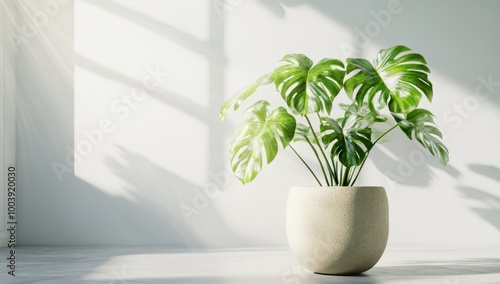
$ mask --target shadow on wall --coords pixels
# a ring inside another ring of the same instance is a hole
[[[487,165],[470,164],[469,167],[472,171],[478,174],[480,174],[490,178],[500,183],[500,168],[495,166]]]
[[[204,122],[210,128],[209,137],[210,168],[215,169],[223,169],[225,164],[221,158],[225,152],[223,140],[226,126],[221,125],[218,113],[220,107],[224,102],[224,91],[223,87],[225,78],[224,69],[227,64],[227,60],[224,49],[224,24],[215,10],[210,3],[206,3],[209,14],[209,22],[208,24],[209,36],[208,40],[203,40],[167,24],[120,5],[113,1],[87,0],[86,1],[120,17],[127,19],[138,25],[167,39],[178,44],[184,48],[191,50],[206,58],[209,64],[208,76],[209,104],[208,108],[203,108],[193,103],[179,95],[160,90],[153,93],[154,97],[162,102],[173,106]],[[109,70],[105,75],[116,72]]]
[[[193,184],[163,169],[146,158],[122,148],[122,157],[109,157],[107,163],[119,177],[126,182],[128,191],[136,193],[137,203],[105,194],[99,189],[72,176],[60,184],[51,168],[51,162],[65,160],[66,147],[74,145],[74,123],[73,68],[75,63],[73,57],[73,4],[61,8],[62,15],[52,18],[50,23],[24,46],[18,56],[18,152],[20,185],[18,218],[24,220],[19,225],[19,243],[33,245],[42,244],[164,244],[186,248],[203,245],[207,239],[197,234],[208,228],[202,226],[196,232],[180,222],[178,213],[164,209],[173,210],[184,192],[180,192],[179,188],[189,191]],[[404,17],[408,19],[405,26],[397,27],[391,25],[372,41],[389,45],[394,42],[385,42],[385,38],[409,38],[405,34],[413,34],[412,39],[404,43],[424,54],[441,73],[448,75],[457,82],[469,82],[472,74],[481,74],[491,62],[490,56],[500,49],[495,37],[485,37],[484,34],[496,34],[497,22],[490,19],[490,14],[480,16],[489,21],[474,21],[473,26],[466,19],[481,7],[473,2],[463,2],[460,6],[450,0],[437,3],[427,2],[420,4],[404,2]],[[126,18],[186,48],[199,53],[209,61],[209,107],[205,109],[190,104],[179,95],[162,92],[165,102],[210,124],[209,153],[210,168],[222,169],[224,127],[219,127],[217,111],[224,98],[224,25],[210,7],[209,39],[205,42],[179,30],[109,1],[88,0],[118,16]],[[285,16],[285,6],[308,5],[336,21],[353,28],[363,24],[357,21],[371,16],[365,2],[305,1],[301,0],[261,1],[265,5],[279,16]],[[409,176],[403,183],[425,186],[432,177],[432,171],[439,165],[429,160],[417,170],[425,172]],[[215,223],[208,238],[223,237],[230,245],[234,236],[221,236],[227,229],[214,208],[208,208],[207,215]],[[373,157],[381,171],[392,170],[387,165],[396,165],[397,161],[380,150],[376,150]],[[112,70],[105,70],[89,61],[81,60],[87,67],[118,81],[135,84]],[[409,154],[408,148],[400,144],[391,146],[396,156]],[[483,7],[494,2],[484,2],[480,10],[493,14],[497,9]],[[156,193],[165,198],[146,200],[146,196]],[[449,11],[450,21],[443,21],[441,11]],[[455,52],[467,50],[475,56],[464,56]],[[429,30],[435,35],[433,44],[429,44]],[[449,173],[455,177],[460,173],[452,168]],[[376,12],[384,6],[371,4]],[[488,216],[498,211],[498,207],[492,207]],[[154,185],[150,180],[153,175],[157,181]],[[366,9],[360,17],[359,7]],[[429,15],[423,23],[422,15]],[[135,166],[140,164],[146,171]],[[469,59],[479,63],[470,64]],[[165,190],[161,184],[169,185]]]
[[[449,164],[444,168],[436,158],[429,153],[427,149],[423,148],[417,141],[409,140],[399,128],[394,130],[392,141],[377,145],[373,149],[369,157],[373,162],[375,167],[389,179],[391,180],[390,184],[397,184],[406,185],[424,188],[430,184],[434,176],[433,172],[441,170],[454,177],[458,177],[460,173],[456,168]]]
[[[120,177],[126,184],[123,189],[134,196],[136,203],[150,211],[152,215],[161,216],[166,220],[159,223],[150,223],[148,219],[143,220],[143,224],[149,224],[151,234],[158,238],[155,243],[161,244],[161,238],[170,239],[170,230],[182,237],[183,243],[191,247],[217,247],[216,243],[224,243],[226,247],[234,247],[245,237],[234,235],[224,222],[210,199],[201,193],[202,189],[190,182],[160,167],[141,155],[129,151],[122,147],[118,146],[121,157],[109,156],[105,162],[116,176]]]
[[[475,87],[479,84],[478,80],[479,76],[487,77],[491,74],[499,74],[500,70],[498,66],[491,64],[491,55],[496,54],[500,47],[500,41],[498,37],[490,36],[497,34],[496,27],[500,26],[500,20],[497,16],[497,12],[500,8],[500,1],[483,1],[481,5],[471,1],[416,1],[406,0],[392,1],[388,0],[367,2],[362,0],[347,1],[305,0],[258,0],[277,16],[285,18],[287,7],[307,6],[316,10],[331,20],[338,22],[352,31],[352,40],[348,43],[353,46],[355,51],[353,55],[345,55],[349,57],[367,56],[371,58],[374,54],[364,54],[364,50],[374,44],[383,47],[387,47],[397,44],[406,45],[424,55],[430,64],[431,70],[440,72],[458,84]],[[489,100],[500,106],[500,96],[490,96]],[[400,3],[395,5],[393,11],[400,11],[395,13],[389,12],[390,3]],[[335,30],[322,30],[322,34],[335,34]],[[498,77],[493,76],[493,81],[499,81]],[[497,88],[499,83],[490,87]],[[447,15],[443,21],[443,13]],[[482,21],[476,21],[479,16]]]
[[[18,87],[18,167],[20,185],[18,218],[24,220],[19,226],[18,243],[22,245],[160,245],[185,249],[236,246],[236,238],[223,222],[212,204],[201,212],[202,216],[193,216],[193,222],[202,223],[193,226],[185,222],[179,211],[180,195],[187,194],[192,197],[193,184],[163,169],[140,155],[121,148],[122,157],[109,157],[107,163],[118,177],[124,179],[128,191],[135,193],[136,202],[104,193],[98,188],[77,178],[71,173],[65,173],[63,182],[59,182],[52,168],[54,162],[63,162],[74,145],[75,122],[73,68],[78,62],[95,72],[120,82],[133,85],[137,83],[119,73],[106,69],[82,57],[74,56],[74,6],[72,1],[65,6],[61,6],[60,14],[53,17],[43,29],[25,45],[21,46],[17,57]],[[106,0],[107,9],[156,31],[187,48],[191,48],[205,55],[210,63],[210,106],[205,110],[196,105],[190,104],[179,95],[158,91],[156,97],[210,125],[210,168],[222,169],[223,128],[211,122],[218,118],[217,111],[223,100],[223,61],[222,23],[212,10],[210,21],[211,38],[204,45],[178,30],[166,27],[133,11],[125,10]],[[31,11],[27,14],[42,10],[39,6],[27,5]],[[213,239],[224,240],[223,244],[218,244]],[[22,1],[25,5],[31,2]]]
[[[472,210],[474,212],[483,219],[488,222],[500,231],[500,168],[494,166],[486,165],[471,164],[469,167],[472,171],[476,173],[492,179],[498,183],[496,188],[493,189],[497,192],[497,195],[491,194],[483,189],[466,186],[458,186],[457,189],[461,191],[464,196],[468,199],[476,201],[482,205],[473,207]]]
[[[311,7],[331,20],[338,22],[353,32],[351,40],[348,44],[354,48],[354,54],[344,54],[348,57],[367,56],[372,58],[373,54],[365,54],[365,50],[375,45],[385,47],[397,44],[407,45],[427,58],[432,71],[436,71],[469,89],[472,96],[480,82],[477,77],[489,78],[490,74],[498,74],[500,71],[497,66],[491,64],[490,56],[500,49],[500,39],[484,35],[495,34],[495,26],[500,26],[500,20],[495,13],[500,7],[500,2],[484,1],[485,6],[481,6],[469,1],[459,1],[459,5],[451,0],[435,2],[427,1],[418,3],[410,0],[392,1],[375,1],[368,3],[362,0],[349,1],[299,0],[259,0],[261,4],[278,17],[284,18],[289,8],[304,6]],[[415,142],[410,142],[400,132],[389,145],[376,145],[370,156],[376,167],[395,183],[423,188],[429,185],[433,177],[433,172],[442,170],[454,177],[461,175],[458,170],[450,164],[446,167],[442,167],[437,160]],[[498,86],[498,78],[492,76],[492,84],[483,86],[482,91],[493,93]],[[491,95],[487,99],[500,107],[500,96]],[[396,13],[389,12],[388,6],[390,2],[399,3],[393,10],[400,11]],[[447,94],[436,94],[436,99],[445,100]],[[480,15],[483,20],[478,23],[472,15]],[[371,27],[373,31],[366,31],[370,24],[375,23],[376,28]],[[446,11],[447,19],[443,22],[442,11]],[[321,32],[335,34],[335,30]],[[342,48],[340,43],[335,48]],[[445,112],[436,114],[440,117]],[[406,143],[396,143],[402,140]],[[425,21],[421,20],[425,14]]]

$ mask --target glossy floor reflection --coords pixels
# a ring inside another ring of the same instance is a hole
[[[326,283],[500,283],[500,247],[478,248],[389,248],[377,266],[360,276],[329,276],[313,274],[300,267],[288,250],[224,250],[197,252],[176,251],[157,247],[19,247],[16,252],[16,278],[7,275],[6,266],[2,265],[0,283],[205,283]],[[0,252],[3,257],[8,254],[8,250],[4,247]]]

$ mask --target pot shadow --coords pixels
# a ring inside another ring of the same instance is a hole
[[[376,266],[368,271],[361,274],[349,276],[343,276],[314,274],[300,283],[311,284],[342,283],[354,283],[358,284],[379,283],[384,283],[391,280],[391,283],[400,281],[402,283],[409,280],[416,281],[420,279],[427,281],[436,277],[448,277],[452,280],[457,280],[458,277],[479,275],[496,274],[500,273],[500,258],[476,258],[457,261],[422,261],[407,263],[401,265],[381,266]]]

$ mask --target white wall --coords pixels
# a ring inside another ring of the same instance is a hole
[[[0,108],[2,112],[0,116],[0,184],[0,194],[1,198],[0,209],[0,246],[5,246],[5,240],[7,240],[6,221],[5,194],[6,190],[5,185],[5,153],[4,149],[5,139],[5,131],[4,126],[5,116],[4,112],[5,94],[5,70],[1,67],[5,66],[5,22],[0,20]],[[5,12],[4,3],[0,2],[3,5],[0,8],[0,15],[2,19],[5,19]]]
[[[16,188],[15,173],[16,164],[15,135],[16,131],[15,122],[15,92],[16,88],[15,75],[15,51],[14,47],[10,42],[6,40],[6,35],[13,30],[15,18],[12,16],[14,9],[14,2],[10,0],[2,0],[0,3],[0,106],[0,247],[7,246],[10,238],[10,231],[6,231],[15,224],[15,215],[10,213],[15,212],[15,200],[13,200]],[[7,222],[13,222],[8,225]]]
[[[21,44],[17,58],[18,94],[18,151],[20,183],[18,240],[22,244],[147,244],[189,248],[286,246],[285,217],[287,190],[294,185],[313,185],[314,181],[290,151],[285,151],[250,184],[244,187],[228,172],[228,144],[240,115],[232,114],[227,122],[220,123],[217,112],[222,102],[238,89],[276,66],[276,62],[286,53],[305,53],[315,60],[325,57],[346,58],[346,46],[357,46],[352,56],[373,57],[378,49],[404,43],[426,57],[431,68],[435,94],[433,104],[428,106],[436,115],[437,122],[445,134],[451,157],[449,166],[444,168],[401,135],[374,151],[359,184],[386,186],[390,199],[391,221],[390,245],[477,245],[500,244],[500,154],[495,123],[499,118],[499,84],[484,86],[483,80],[500,81],[497,53],[500,43],[496,29],[500,24],[497,14],[500,2],[482,1],[480,5],[472,1],[362,1],[260,1],[240,0],[190,1],[76,0],[59,2],[58,8],[25,44]],[[24,1],[24,8],[33,16],[50,0]],[[181,209],[195,206],[189,219],[184,218]],[[214,195],[211,199],[197,194],[204,189]],[[478,89],[491,95],[477,99],[475,93]],[[151,68],[159,70],[161,76],[153,80]],[[274,103],[280,98],[267,89]]]

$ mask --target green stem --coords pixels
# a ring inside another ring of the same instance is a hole
[[[337,173],[338,180],[337,185],[340,186],[341,186],[341,182],[342,182],[341,178],[342,174],[342,165],[343,164],[339,163],[338,159],[336,160],[335,161],[335,166]]]
[[[342,164],[340,164],[339,171],[339,182],[338,186],[343,186],[343,170],[344,168]]]
[[[327,184],[327,186],[330,186],[325,169],[323,164],[315,147],[314,146],[306,136],[305,139],[310,146],[314,153],[319,163],[324,176],[325,180]]]
[[[348,186],[348,183],[349,173],[351,169],[350,167],[346,167],[344,172],[343,183],[344,186]]]
[[[370,152],[378,141],[384,136],[387,134],[399,125],[399,123],[397,123],[392,127],[390,128],[381,135],[374,141],[369,149],[365,152],[365,156],[361,164],[355,177],[351,183],[351,187],[355,183],[365,163]]]
[[[305,118],[308,123],[310,128],[311,128],[313,135],[320,149],[322,155],[324,159],[328,170],[330,175],[330,182],[327,181],[329,180],[326,180],[328,185],[331,185],[333,182],[333,176],[332,169],[324,151],[318,138],[310,121],[306,114],[304,116]]]
[[[309,166],[305,161],[291,145],[289,145],[289,146],[297,156],[303,163],[314,177],[320,186],[322,186],[321,182],[319,180],[315,174]]]
[[[357,168],[356,166],[352,166],[354,167],[350,167],[349,169],[347,178],[346,183],[349,186],[351,186],[351,182],[353,178],[353,176]]]
[[[339,184],[339,180],[338,178],[336,164],[335,164],[333,155],[330,155],[331,166],[332,168],[331,174],[333,178],[331,181],[331,186],[335,186]],[[317,114],[318,120],[321,124],[321,117],[318,112]]]
[[[391,131],[399,125],[399,123],[397,123],[386,131],[376,139],[368,151],[370,151],[373,147],[380,139]]]
[[[335,183],[335,185],[338,185],[339,181],[338,180],[337,171],[337,167],[335,161],[334,163],[334,158],[335,157],[331,156],[331,161],[333,169],[333,176]]]

